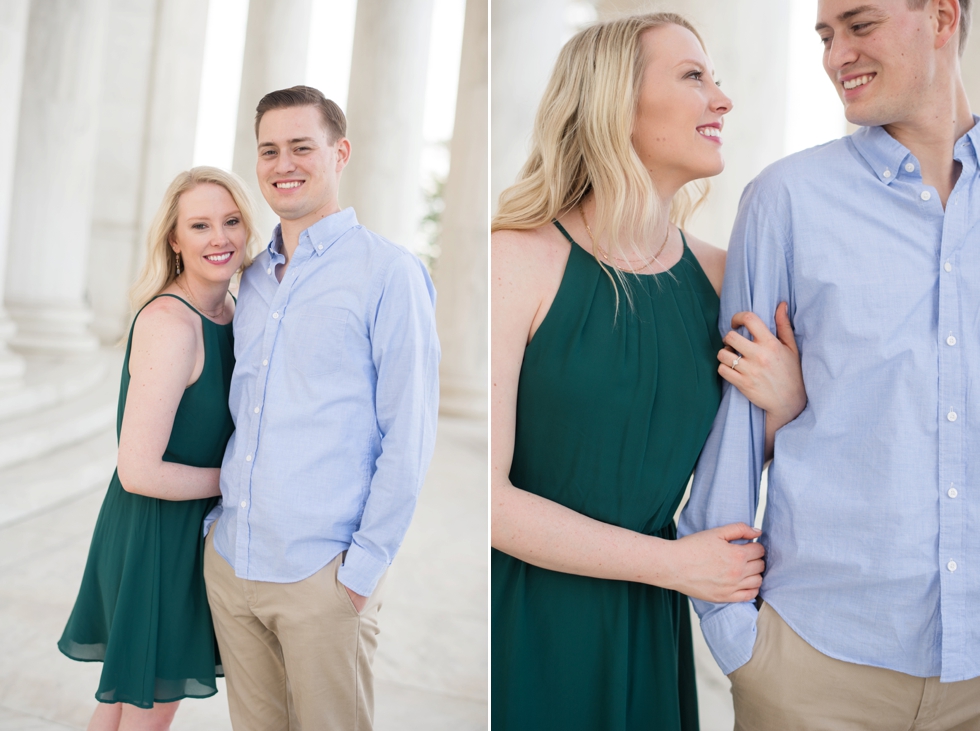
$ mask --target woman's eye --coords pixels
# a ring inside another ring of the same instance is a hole
[[[207,228],[207,225],[203,223],[196,223],[192,225],[192,229],[193,228],[197,230],[203,230]]]
[[[696,80],[701,81],[703,77],[703,71],[693,71],[688,74],[688,78],[692,78]]]
[[[230,218],[226,223],[226,225],[233,226],[237,225],[240,222],[238,218]]]

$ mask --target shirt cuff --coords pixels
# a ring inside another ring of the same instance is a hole
[[[338,570],[338,579],[345,587],[362,596],[370,597],[388,567],[386,562],[377,559],[353,542],[348,550],[344,562]]]
[[[730,674],[749,661],[752,655],[756,637],[758,612],[753,601],[721,605],[713,605],[705,602],[697,601],[699,614],[704,614],[701,620],[701,629],[712,655],[726,676]],[[711,612],[706,611],[709,607],[715,610]]]

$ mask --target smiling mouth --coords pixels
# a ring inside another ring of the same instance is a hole
[[[221,254],[207,255],[204,258],[211,262],[216,263],[225,263],[231,259],[232,253],[230,252],[226,252]]]
[[[845,90],[852,90],[867,84],[875,77],[875,74],[868,74],[857,77],[842,82],[842,85]]]
[[[274,183],[274,187],[278,189],[292,189],[300,187],[302,185],[302,181],[288,181],[290,182]]]
[[[697,132],[703,136],[718,140],[720,141],[721,137],[721,130],[715,127],[709,126],[702,127],[698,127]]]

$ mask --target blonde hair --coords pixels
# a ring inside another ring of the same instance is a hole
[[[491,223],[491,231],[534,229],[546,224],[576,206],[590,191],[595,191],[596,213],[592,228],[597,238],[607,233],[611,255],[622,256],[630,249],[639,256],[638,242],[647,241],[662,227],[664,216],[681,226],[703,201],[707,193],[707,180],[690,183],[675,194],[669,212],[664,211],[649,174],[630,143],[646,59],[640,38],[645,31],[671,24],[690,30],[704,44],[696,29],[680,15],[663,12],[625,17],[594,25],[578,33],[562,48],[535,118],[531,152],[515,183],[501,193],[498,211]],[[603,264],[593,246],[593,254],[612,280],[612,270],[630,295],[623,271]]]
[[[254,205],[244,182],[236,174],[209,166],[199,166],[178,174],[168,188],[148,232],[146,256],[141,270],[129,294],[131,309],[134,316],[146,303],[172,283],[177,277],[175,256],[170,244],[170,240],[176,229],[180,196],[202,184],[214,184],[223,187],[231,196],[239,210],[242,223],[247,233],[245,257],[241,272],[251,264],[253,251],[259,236],[255,223]]]

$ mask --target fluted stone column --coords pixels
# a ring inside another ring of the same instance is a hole
[[[4,281],[9,243],[11,208],[14,185],[17,135],[29,13],[29,0],[10,0],[0,4],[0,99],[7,100],[0,108],[0,138],[3,142],[3,151],[0,155],[0,389],[17,382],[24,370],[23,360],[7,348],[6,344],[14,333],[16,327],[2,306]]]
[[[445,188],[445,205],[439,242],[441,253],[436,263],[435,278],[438,291],[437,322],[442,348],[440,410],[447,414],[485,418],[487,413],[487,263],[488,223],[487,212],[487,94],[488,90],[487,49],[488,37],[487,0],[467,0],[454,128],[450,151],[450,169]]]
[[[980,20],[974,20],[965,50],[961,60],[962,76],[971,105],[971,109],[974,114],[980,114]],[[974,9],[973,16],[980,16],[980,11]]]
[[[92,315],[85,301],[86,271],[90,229],[103,37],[108,0],[33,0],[31,7],[20,114],[13,206],[6,278],[6,307],[19,327],[10,344],[26,350],[61,353],[93,351],[99,343],[88,328]]]
[[[433,0],[358,0],[356,15],[348,104],[348,135],[352,144],[352,156],[341,183],[340,197],[343,205],[354,205],[360,223],[401,245],[410,245],[416,233],[421,215],[420,161],[426,78]]]
[[[255,172],[257,147],[254,129],[255,109],[260,99],[269,92],[305,83],[311,7],[311,0],[250,0],[234,152],[233,170],[248,183],[257,205],[259,232],[266,238],[279,219],[265,202],[257,183]]]
[[[718,246],[727,247],[742,190],[764,167],[783,156],[785,139],[787,98],[788,27],[792,5],[784,0],[682,0],[678,2],[653,2],[641,0],[598,0],[597,7],[601,20],[626,12],[649,12],[664,10],[679,12],[689,19],[702,35],[724,90],[734,101],[733,111],[725,117],[723,153],[726,161],[725,172],[711,179],[712,191],[706,203],[691,221],[689,227],[694,234]]]
[[[144,137],[147,127],[147,111],[153,62],[158,0],[110,0],[103,74],[93,208],[93,217],[88,270],[88,297],[93,313],[92,330],[104,344],[114,343],[125,334],[129,318],[128,290],[134,281],[136,262],[143,248],[140,238],[141,189],[144,160]]]
[[[491,168],[490,209],[496,211],[500,192],[515,182],[517,175],[527,158],[534,117],[566,34],[565,15],[567,0],[494,0],[491,10],[492,35],[491,58],[492,71],[491,144],[492,161]]]
[[[197,124],[198,109],[208,11],[208,0],[159,0],[159,5],[145,136],[143,142],[143,172],[140,207],[140,238],[142,242],[167,188],[176,174],[192,166]],[[134,271],[142,264],[144,246],[139,245]]]

